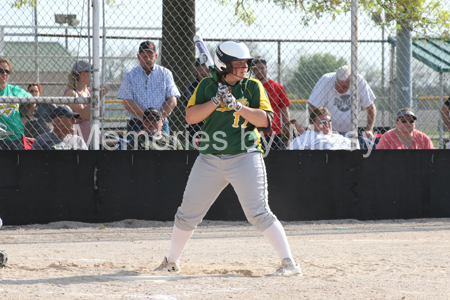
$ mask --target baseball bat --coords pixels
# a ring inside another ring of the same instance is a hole
[[[208,67],[212,67],[214,64],[213,60],[202,38],[200,35],[195,35],[194,38],[194,42],[196,46],[200,53],[200,55],[205,63]]]
[[[202,38],[200,35],[195,35],[194,38],[194,42],[196,46],[199,51],[202,58],[205,62],[205,63],[208,67],[212,67],[214,64],[214,62]],[[219,80],[218,82],[217,81],[218,85],[220,88],[222,85],[222,84]]]

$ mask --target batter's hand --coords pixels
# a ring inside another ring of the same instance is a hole
[[[219,85],[218,90],[216,96],[218,98],[224,99],[224,96],[230,93],[228,87],[229,86],[223,85]]]
[[[229,109],[234,109],[232,110],[238,111],[242,108],[242,104],[236,100],[236,98],[230,93],[229,93],[225,95],[224,100],[223,100],[226,105]]]
[[[213,105],[220,106],[223,102],[222,98],[217,98],[219,97],[215,96],[211,98],[211,101],[215,104]]]

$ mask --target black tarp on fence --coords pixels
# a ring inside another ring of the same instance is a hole
[[[130,219],[172,221],[177,208],[181,202],[184,189],[191,168],[198,154],[196,151],[1,151],[0,156],[0,216],[6,225],[19,225],[67,220],[98,223]],[[265,159],[269,184],[269,203],[273,212],[283,221],[337,219],[356,219],[363,220],[420,218],[431,217],[450,217],[450,202],[446,176],[450,165],[450,150],[377,150],[372,152],[368,158],[363,157],[364,151],[316,151],[272,151]],[[204,219],[212,220],[246,220],[232,187],[228,185]]]

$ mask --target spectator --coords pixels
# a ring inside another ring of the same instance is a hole
[[[50,131],[47,125],[51,122],[49,116],[53,110],[57,106],[54,104],[50,104],[42,103],[36,105],[34,112],[29,119],[24,128],[25,136],[35,138],[42,134]],[[32,97],[42,97],[42,86],[38,83],[30,83],[27,89]],[[27,118],[27,116],[24,117]]]
[[[396,127],[384,133],[379,142],[376,146],[376,149],[434,149],[433,145],[430,138],[425,134],[415,129],[415,125],[417,118],[412,110],[408,108],[402,108],[397,114]]]
[[[88,86],[90,84],[91,74],[93,67],[83,60],[79,60],[74,64],[70,74],[68,75],[68,79],[67,88],[64,92],[64,97],[80,97],[87,98],[91,97],[91,92]],[[91,108],[90,104],[70,104],[68,105],[72,110],[74,112],[80,114],[80,118],[76,121],[80,128],[84,141],[87,143],[89,139],[91,128],[90,122],[91,118]],[[106,96],[108,89],[106,86],[102,88]]]
[[[252,70],[256,77],[263,85],[268,95],[274,113],[274,117],[271,131],[267,133],[264,133],[264,137],[267,143],[263,143],[263,148],[270,146],[270,149],[284,149],[285,147],[282,136],[282,124],[286,124],[290,118],[289,108],[290,104],[287,94],[283,86],[279,83],[272,80],[267,77],[267,63],[265,58],[261,56],[256,56],[252,64]],[[270,145],[270,141],[273,135],[273,141]]]
[[[450,131],[450,98],[446,100],[440,110],[443,121],[448,130]]]
[[[301,135],[294,139],[288,148],[290,150],[352,150],[352,140],[339,134],[332,134],[332,121],[330,113],[325,107],[317,107],[310,113],[309,122],[312,126],[312,130],[307,130]],[[359,143],[355,139],[355,145],[358,150],[359,148]]]
[[[195,60],[195,66],[197,75],[195,79],[190,82],[186,85],[185,94],[185,105],[187,108],[188,102],[198,85],[202,80],[203,78],[211,76],[209,69],[206,65],[201,56]],[[197,132],[200,131],[204,123],[202,120],[201,122],[194,124],[187,124],[186,127],[189,133],[189,142],[196,144],[195,142],[193,143],[192,139]]]
[[[161,111],[164,121],[163,130],[168,134],[170,134],[168,117],[177,104],[177,98],[180,94],[174,82],[172,72],[165,68],[155,64],[158,55],[154,43],[150,41],[145,41],[140,44],[137,57],[140,64],[125,74],[118,93],[118,99],[124,99],[125,112],[130,118],[127,127],[128,131],[140,132],[143,128],[142,118],[145,110],[150,107],[156,107]]]
[[[163,119],[162,114],[157,108],[151,107],[146,109],[143,116],[143,120],[144,130],[137,134],[137,145],[131,141],[128,145],[128,150],[184,150],[180,142],[176,137],[167,135],[162,129],[163,125]]]
[[[351,97],[350,93],[351,75],[351,70],[350,66],[344,66],[338,69],[336,73],[330,73],[323,75],[314,88],[308,101],[310,114],[317,106],[326,107],[330,112],[332,116],[333,126],[335,130],[344,135],[353,129],[351,121]],[[356,114],[359,115],[360,106],[364,106],[367,112],[367,120],[364,137],[374,139],[373,130],[376,117],[376,108],[373,102],[375,97],[371,89],[362,76],[358,74],[358,95],[359,103]]]
[[[0,103],[0,127],[2,132],[0,142],[0,150],[24,150],[22,139],[24,133],[24,126],[20,114],[18,103]],[[0,97],[30,97],[31,95],[20,87],[13,85],[7,83],[13,71],[11,63],[6,59],[0,57]],[[36,104],[27,104],[27,110],[28,112],[26,116],[29,118],[33,112]]]
[[[37,137],[32,145],[31,150],[89,150],[84,140],[80,136],[72,134],[74,131],[74,123],[82,116],[78,113],[74,113],[67,104],[62,106],[57,106],[52,112],[49,117],[52,121],[52,131],[43,134]]]

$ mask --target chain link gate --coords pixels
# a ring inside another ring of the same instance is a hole
[[[167,92],[165,82],[159,77],[157,89],[165,91],[147,102],[143,110],[151,106],[162,109],[167,98],[176,97],[176,105],[166,111],[170,133],[177,136],[185,150],[194,148],[187,130],[184,111],[188,102],[186,88],[197,77],[196,59],[199,55],[195,48],[193,39],[196,33],[202,35],[211,53],[222,42],[228,40],[241,40],[248,46],[252,55],[262,57],[267,68],[267,77],[283,85],[289,102],[275,101],[281,113],[277,134],[287,144],[306,129],[310,133],[330,125],[325,114],[309,123],[311,106],[326,106],[324,100],[330,96],[318,90],[315,105],[311,103],[311,94],[324,75],[330,73],[331,85],[335,85],[335,73],[341,67],[352,63],[352,22],[349,6],[345,14],[324,13],[321,18],[306,18],[307,14],[293,1],[231,1],[227,4],[214,0],[150,1],[118,0],[101,2],[99,35],[100,55],[100,87],[106,86],[101,95],[100,131],[102,135],[102,149],[127,149],[125,141],[134,138],[128,133],[130,120],[141,118],[143,114],[126,105],[119,93],[126,74],[138,66],[139,45],[146,40],[154,43],[157,55],[156,64],[170,71],[176,91]],[[411,29],[411,52],[404,60],[400,55],[396,29],[392,19],[393,8],[381,5],[383,11],[370,12],[363,4],[369,1],[360,1],[357,28],[358,33],[357,70],[374,94],[373,105],[376,109],[376,119],[371,121],[367,105],[371,100],[362,103],[355,115],[358,135],[362,136],[367,126],[374,126],[374,137],[403,124],[396,122],[398,109],[407,106],[412,108],[416,117],[415,128],[428,136],[436,148],[443,148],[448,141],[448,131],[442,119],[440,111],[446,112],[444,102],[450,93],[448,86],[449,57],[448,42],[438,39],[446,29],[438,23],[428,29],[428,46],[434,38],[437,46],[425,49],[416,38],[422,37],[423,31]],[[40,89],[34,85],[27,89],[30,83],[39,83],[42,91],[40,96],[52,98],[37,104],[32,114],[28,110],[33,106],[22,100],[12,104],[6,100],[0,103],[3,113],[15,110],[20,101],[20,113],[24,136],[34,138],[50,130],[53,122],[48,117],[54,106],[66,103],[82,115],[83,120],[91,121],[90,99],[86,104],[80,103],[89,98],[87,93],[77,94],[71,102],[62,98],[67,92],[70,72],[76,62],[81,60],[93,65],[93,48],[92,3],[88,1],[37,1],[36,5],[24,4],[20,8],[11,6],[22,1],[2,0],[6,17],[1,20],[0,56],[11,62],[13,72],[9,75],[8,84],[17,85],[26,90]],[[356,130],[339,129],[349,121],[348,112],[351,108],[350,92],[346,92],[344,97],[331,97],[329,110],[333,131],[344,133]],[[406,105],[400,105],[401,91],[409,88]],[[448,11],[449,0],[441,1],[441,11]],[[255,77],[257,70],[249,66],[249,76]],[[274,149],[285,148],[282,144],[272,145]],[[410,63],[402,70],[399,65],[408,64],[408,56]],[[304,146],[307,138],[298,141]],[[12,129],[2,126],[7,133]],[[4,142],[9,137],[0,137]]]

